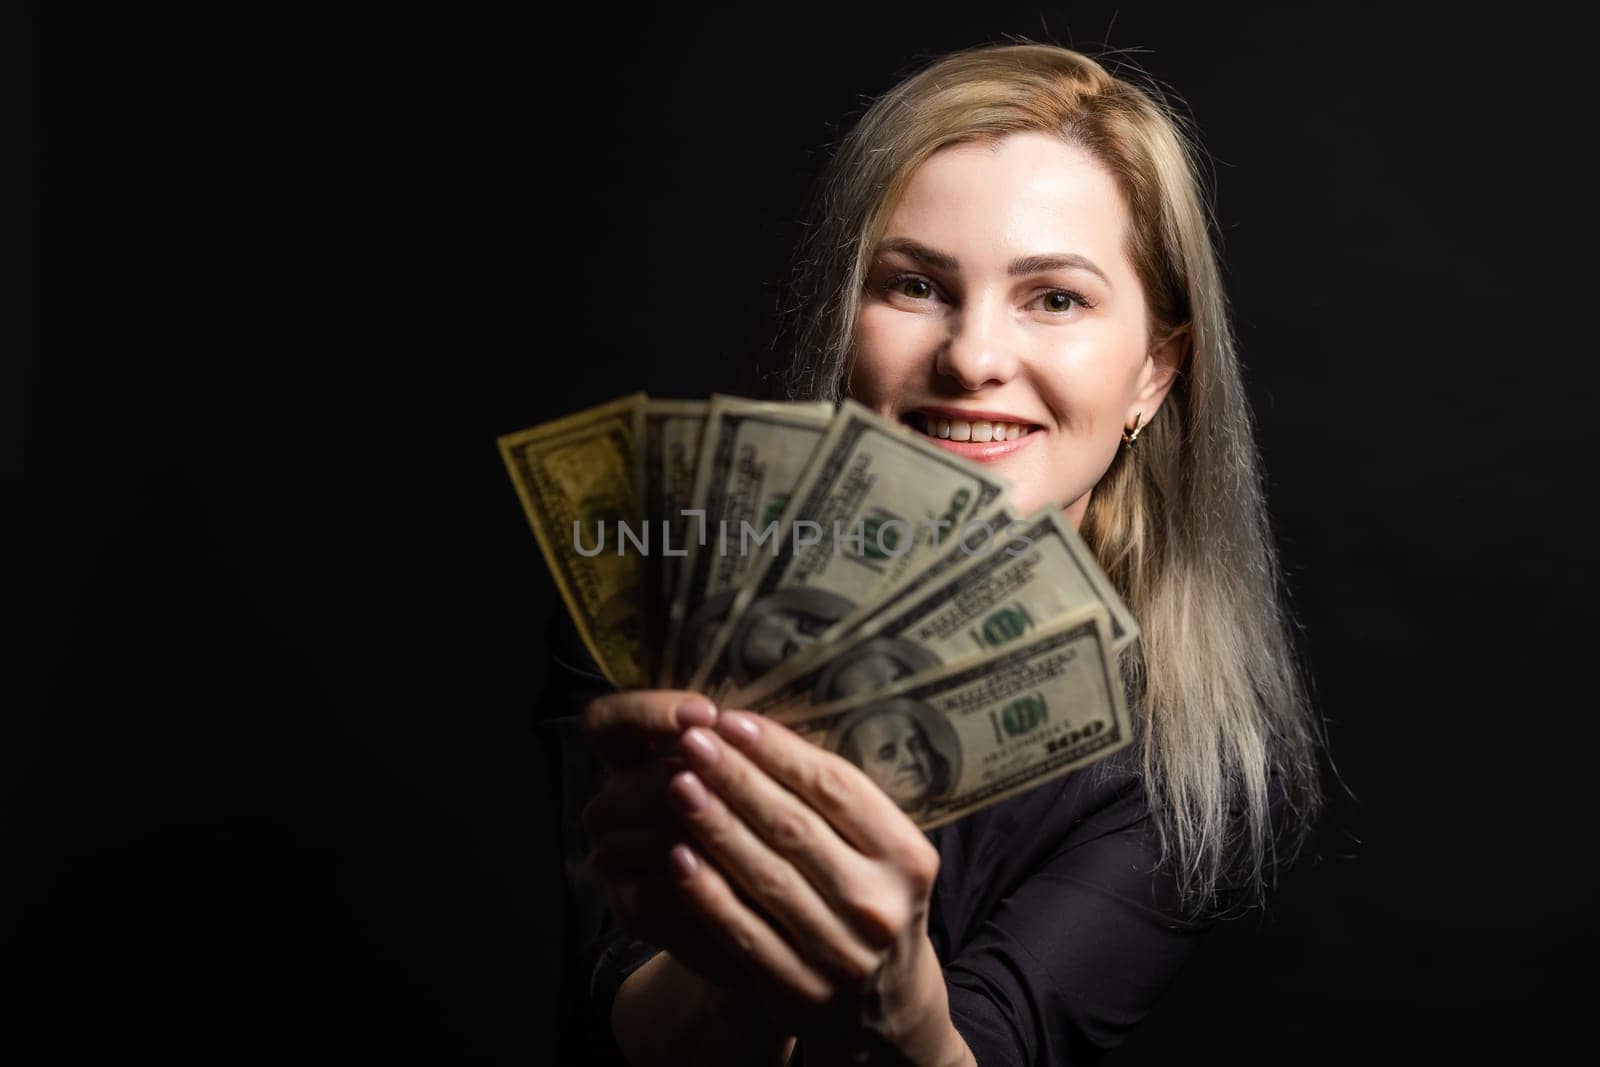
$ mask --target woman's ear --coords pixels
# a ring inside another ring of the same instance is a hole
[[[1170,332],[1152,348],[1142,371],[1139,389],[1128,414],[1129,423],[1137,412],[1143,412],[1142,423],[1148,423],[1157,411],[1179,375],[1186,366],[1192,350],[1193,332],[1191,323],[1185,322]]]

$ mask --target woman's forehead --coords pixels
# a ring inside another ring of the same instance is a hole
[[[991,143],[960,144],[939,150],[916,170],[890,215],[883,238],[908,237],[958,259],[961,272],[1001,269],[1015,257],[1037,254],[1074,253],[1086,255],[1109,270],[1106,259],[1120,256],[1127,213],[1116,183],[1105,167],[1082,147],[1045,134],[1022,133]]]

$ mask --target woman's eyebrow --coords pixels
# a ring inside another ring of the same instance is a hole
[[[1009,264],[1008,274],[1014,276],[1027,275],[1051,270],[1076,268],[1086,270],[1096,275],[1107,285],[1111,284],[1107,275],[1087,257],[1074,253],[1042,254],[1020,257]],[[898,252],[931,267],[953,273],[960,271],[959,261],[953,256],[931,248],[907,237],[890,237],[879,244],[879,253]]]

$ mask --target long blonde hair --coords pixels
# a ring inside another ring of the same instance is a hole
[[[1254,435],[1211,230],[1212,222],[1190,125],[1145,75],[1112,75],[1096,59],[1058,45],[1023,42],[986,45],[943,56],[878,98],[840,143],[819,178],[790,275],[780,343],[791,350],[786,386],[790,396],[837,400],[846,385],[856,320],[871,256],[898,199],[918,166],[940,148],[1028,131],[1050,133],[1087,150],[1113,174],[1132,218],[1127,249],[1150,308],[1152,346],[1188,324],[1192,330],[1188,361],[1133,452],[1123,447],[1092,493],[1080,532],[1138,619],[1143,638],[1124,651],[1121,663],[1137,725],[1136,744],[1154,823],[1185,900],[1197,907],[1261,894],[1274,872],[1303,845],[1320,806],[1319,753],[1324,738],[1300,667],[1266,511]]]

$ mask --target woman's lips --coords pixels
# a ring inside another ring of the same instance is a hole
[[[942,409],[922,409],[907,413],[904,420],[912,429],[927,440],[956,454],[978,462],[992,462],[1014,454],[1043,432],[1041,427],[1029,424],[1019,424],[1002,416],[992,416],[979,423],[978,418],[991,413],[973,413]],[[987,430],[991,422],[997,429],[1004,424],[1014,430],[1025,427],[1019,436],[982,441],[960,440],[948,434],[948,416],[966,416],[966,427],[956,436],[965,436],[965,431],[981,425]],[[942,432],[939,428],[941,422],[945,423]]]
[[[1028,446],[1041,432],[1037,430],[1012,440],[982,443],[962,442],[932,437],[918,433],[925,439],[960,456],[981,462],[994,461],[1011,455]]]

